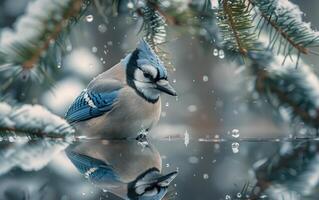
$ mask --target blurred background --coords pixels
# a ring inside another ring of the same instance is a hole
[[[268,142],[234,142],[239,134],[239,138],[251,138],[256,137],[271,138],[288,136],[293,133],[290,127],[265,103],[258,100],[254,93],[250,93],[253,79],[249,74],[244,66],[239,66],[226,56],[219,52],[214,46],[204,45],[205,41],[198,38],[189,33],[168,28],[168,40],[167,47],[173,66],[169,70],[169,78],[178,93],[178,97],[162,96],[162,113],[160,122],[151,132],[153,145],[158,149],[163,160],[163,172],[169,172],[177,169],[179,174],[169,190],[167,199],[190,199],[194,200],[213,199],[222,199],[241,190],[244,185],[254,181],[252,167],[255,162],[272,154],[280,147],[280,143]],[[72,31],[68,55],[62,58],[54,78],[56,82],[53,88],[49,89],[44,85],[35,84],[30,87],[17,89],[14,95],[21,102],[42,104],[57,115],[64,116],[65,112],[78,94],[83,90],[92,78],[116,64],[129,52],[135,48],[139,37],[138,32],[141,22],[126,16],[109,17],[107,22],[92,8],[86,12],[85,16]],[[39,171],[27,172],[14,168],[8,173],[0,177],[0,199],[23,199],[26,195],[31,199],[49,199],[118,199],[112,195],[103,191],[91,184],[80,175],[62,151],[47,167]],[[15,20],[25,12],[28,0],[1,0],[0,5],[0,26],[3,32],[8,28],[12,28]],[[304,16],[306,21],[311,21],[314,27],[319,27],[318,1],[309,0],[304,2],[294,1],[308,15]],[[220,138],[232,140],[229,142],[214,143],[210,140]],[[305,61],[312,66],[318,58],[312,57]],[[189,143],[185,142],[185,135],[190,137]],[[2,36],[1,41],[6,40]]]

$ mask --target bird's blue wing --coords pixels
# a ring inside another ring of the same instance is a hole
[[[66,154],[71,161],[74,165],[79,171],[79,172],[83,174],[92,181],[95,182],[111,182],[119,180],[119,176],[118,175],[111,166],[100,160],[92,157],[81,154],[75,152],[70,150],[66,150]]]
[[[103,92],[92,90],[84,90],[76,99],[70,107],[66,114],[66,120],[70,123],[81,121],[89,119],[100,116],[109,111],[113,108],[114,103],[116,102],[118,97],[119,90],[118,88],[112,91],[101,91]]]

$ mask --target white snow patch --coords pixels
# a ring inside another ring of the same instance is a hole
[[[103,68],[101,63],[95,55],[93,54],[88,50],[84,48],[80,48],[72,51],[72,53],[65,58],[64,63],[65,69],[70,72],[85,79],[91,79],[98,74],[102,72]]]
[[[78,79],[69,78],[60,81],[56,84],[53,90],[54,91],[48,91],[42,95],[41,99],[41,103],[42,103],[50,109],[61,116],[64,115],[67,110],[72,103],[85,87],[83,83],[78,80]]]
[[[0,103],[0,128],[8,128],[21,131],[25,130],[27,135],[29,131],[37,131],[46,135],[54,134],[61,135],[61,138],[69,136],[73,134],[74,130],[65,120],[53,114],[43,107],[39,105],[23,105],[20,107],[14,108],[6,103]],[[38,170],[44,167],[58,153],[67,147],[70,143],[59,140],[52,140],[42,139],[29,141],[25,138],[13,142],[8,145],[4,146],[0,149],[0,158],[1,162],[0,169],[0,174],[8,172],[12,167],[17,166],[21,167],[24,170]]]

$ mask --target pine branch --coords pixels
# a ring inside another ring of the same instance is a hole
[[[11,135],[16,136],[20,136],[25,135],[32,138],[46,138],[44,137],[53,138],[65,138],[72,135],[74,131],[72,127],[63,119],[51,113],[47,110],[41,106],[37,105],[24,105],[20,107],[14,108],[9,105],[5,103],[0,103],[0,130],[1,136]]]
[[[252,17],[249,9],[246,4],[244,0],[219,0],[219,9],[217,13],[218,20],[218,24],[220,28],[220,31],[223,37],[224,43],[225,48],[229,50],[241,53],[242,55],[246,55],[249,50],[255,49],[256,36],[252,31],[253,26],[252,23]]]
[[[8,171],[13,167],[18,166],[25,170],[38,170],[45,166],[53,157],[55,155],[67,147],[72,140],[74,129],[63,119],[51,113],[40,105],[22,105],[24,106],[14,108],[5,103],[0,103],[0,138],[3,144],[5,144],[4,141],[10,142],[5,145],[0,146],[0,159],[1,163],[0,170],[0,174],[6,173]]]
[[[160,48],[160,45],[164,44],[166,41],[166,29],[167,23],[166,25],[165,19],[161,14],[157,5],[157,4],[151,1],[147,1],[145,6],[142,7],[137,9],[137,13],[143,18],[143,23],[141,29],[143,32],[145,40],[147,41],[155,52],[166,65],[166,66],[170,66],[167,58],[167,53]]]
[[[83,8],[82,0],[66,0],[62,1],[58,0],[37,0],[33,2],[30,2],[27,8],[26,14],[20,17],[17,21],[14,30],[3,30],[0,45],[1,49],[0,60],[4,60],[4,64],[0,66],[0,70],[15,70],[14,75],[23,75],[22,78],[26,80],[34,73],[37,77],[40,73],[45,77],[47,68],[53,69],[57,67],[59,60],[64,49],[62,45],[65,38],[63,38],[69,30],[70,25],[75,24],[83,11],[82,6]],[[38,9],[38,13],[34,11]]]
[[[249,56],[252,61],[250,68],[254,71],[256,77],[255,89],[263,96],[268,99],[275,109],[284,112],[284,116],[291,122],[296,119],[303,122],[310,127],[318,129],[319,127],[319,103],[317,100],[319,97],[319,79],[313,72],[310,67],[301,61],[300,62],[301,67],[297,69],[292,61],[288,62],[283,66],[281,65],[283,56],[276,56],[275,58],[271,52],[263,51],[251,53]]]
[[[273,36],[271,42],[276,42],[273,40],[278,40],[275,34],[280,34],[283,39],[288,43],[283,46],[285,46],[282,53],[286,56],[292,54],[292,50],[296,49],[299,55],[301,53],[303,54],[316,53],[309,48],[318,47],[319,43],[319,36],[318,32],[312,30],[309,23],[304,22],[302,19],[303,12],[299,8],[298,6],[294,4],[289,1],[273,0],[248,0],[249,3],[258,8],[258,11],[261,17],[258,24],[262,26],[258,28],[263,29],[264,25],[272,27],[276,32]],[[278,51],[280,50],[280,46],[284,44],[279,44]]]

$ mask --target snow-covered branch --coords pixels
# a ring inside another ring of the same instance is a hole
[[[289,122],[293,122],[297,119],[310,127],[318,129],[319,125],[319,80],[317,76],[306,63],[300,60],[298,69],[293,61],[287,60],[283,66],[282,64],[283,56],[274,56],[270,51],[258,51],[250,54],[251,63],[250,67],[256,77],[255,88],[262,96],[267,98],[272,105],[278,110],[282,117]]]
[[[74,130],[65,120],[53,114],[43,107],[39,105],[24,105],[20,107],[14,108],[6,103],[0,103],[0,131],[2,135],[7,133],[15,135],[24,134],[30,137],[38,137],[42,138],[46,137],[51,138],[63,138],[73,134]]]
[[[6,103],[0,103],[0,138],[3,144],[0,147],[0,162],[1,160],[0,175],[8,171],[13,167],[18,166],[25,170],[37,170],[43,167],[58,153],[67,147],[71,141],[74,130],[65,120],[53,114],[43,107],[39,105],[23,105],[20,107],[12,107]]]
[[[2,60],[0,67],[0,70],[13,70],[12,75],[13,76],[21,75],[22,79],[26,80],[32,75],[36,75],[34,78],[40,79],[38,75],[46,76],[45,70],[48,68],[55,68],[61,61],[61,55],[63,51],[63,45],[66,39],[64,36],[71,24],[77,21],[83,10],[82,0],[37,0],[30,2],[24,15],[19,18],[14,25],[14,29],[6,28],[2,30],[0,41],[0,61]],[[5,85],[10,85],[8,80]]]

